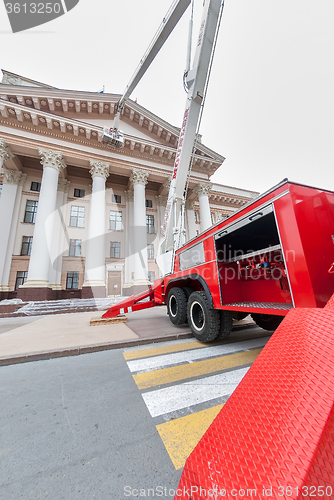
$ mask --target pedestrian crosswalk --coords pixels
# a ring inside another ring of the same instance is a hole
[[[151,416],[154,420],[157,430],[176,469],[183,467],[185,461],[226,401],[240,382],[268,340],[268,334],[261,329],[251,329],[247,331],[233,333],[229,339],[213,344],[204,344],[193,339],[165,343],[158,346],[124,350],[123,354],[129,369]]]

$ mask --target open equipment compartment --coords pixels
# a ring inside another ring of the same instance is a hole
[[[276,304],[279,309],[279,304],[291,304],[291,298],[290,289],[276,222],[272,203],[261,208],[239,221],[223,228],[215,236],[215,245],[219,277],[222,305],[230,305],[256,304],[260,307],[265,303]]]

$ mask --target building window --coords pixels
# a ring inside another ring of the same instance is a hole
[[[30,189],[31,191],[35,191],[40,192],[41,184],[42,183],[36,182],[31,182],[31,186]]]
[[[85,190],[83,189],[74,188],[74,197],[78,197],[80,198],[85,196]]]
[[[24,218],[24,222],[31,223],[35,223],[36,216],[38,205],[38,201],[28,200],[27,199],[25,213]]]
[[[153,271],[148,271],[148,280],[152,283],[154,282],[155,278],[155,272]]]
[[[122,229],[122,212],[118,211],[110,211],[110,229],[118,231],[121,231]]]
[[[69,272],[67,273],[66,284],[66,289],[78,289],[79,279],[79,272]]]
[[[199,223],[199,215],[197,211],[194,211],[194,213],[195,223]]]
[[[152,206],[152,200],[150,200],[146,199],[146,207],[148,208],[152,208],[153,204]]]
[[[4,184],[0,184],[0,196],[1,196],[3,185]]]
[[[154,232],[154,216],[152,215],[146,215],[146,223],[147,233],[153,234]]]
[[[152,244],[148,244],[147,247],[147,258],[150,259],[154,259],[154,245]]]
[[[121,202],[121,195],[118,195],[112,194],[112,201],[113,203],[117,203],[120,204]]]
[[[71,208],[70,221],[70,226],[77,227],[84,227],[85,209],[85,207],[72,206]]]
[[[81,240],[77,239],[70,239],[69,253],[69,257],[70,256],[76,257],[81,256]]]
[[[120,258],[120,242],[110,242],[110,258]]]
[[[21,254],[19,255],[25,255],[29,256],[31,253],[31,249],[33,237],[31,237],[23,236],[21,250]]]
[[[16,277],[15,287],[15,291],[20,287],[18,286],[23,285],[27,278],[28,272],[26,271],[18,271]]]

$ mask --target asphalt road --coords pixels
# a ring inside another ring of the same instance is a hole
[[[0,411],[1,432],[0,443],[0,500],[18,499],[31,500],[51,500],[68,499],[75,500],[137,498],[141,492],[162,493],[159,498],[170,499],[169,490],[176,490],[181,474],[181,470],[176,471],[172,463],[125,361],[121,349],[79,356],[0,367],[1,386],[0,391],[1,402]]]

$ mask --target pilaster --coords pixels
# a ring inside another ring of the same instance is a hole
[[[134,190],[125,190],[124,194],[126,202],[126,215],[125,238],[125,281],[123,287],[123,293],[127,296],[128,289],[133,286],[132,274],[134,267],[134,201]]]
[[[186,223],[187,239],[188,241],[196,236],[196,225],[195,218],[194,205],[195,201],[193,200],[188,199],[186,202],[185,207],[185,215]]]

